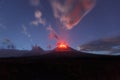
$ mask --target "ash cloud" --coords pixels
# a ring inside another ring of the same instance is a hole
[[[65,27],[68,29],[71,29],[77,25],[83,18],[95,5],[96,0],[64,0],[62,3],[61,0],[50,0],[53,10],[54,16],[56,19],[60,19],[59,20],[63,25]]]
[[[81,50],[86,51],[109,51],[111,53],[120,53],[120,36],[117,37],[109,38],[107,38],[103,39],[90,42],[91,43],[85,44],[80,46]]]

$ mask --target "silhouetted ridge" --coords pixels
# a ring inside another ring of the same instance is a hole
[[[61,48],[55,47],[57,48],[53,49],[53,51],[58,52],[64,52],[69,51],[67,52],[72,51],[78,51],[70,47],[65,48]]]

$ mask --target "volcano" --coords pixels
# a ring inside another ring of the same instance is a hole
[[[53,51],[58,52],[67,52],[74,51],[78,51],[68,46],[65,48],[61,48],[57,47],[54,49],[53,50]]]
[[[34,51],[12,51],[12,52],[7,50],[7,54],[17,53],[16,54],[16,55],[24,53],[27,55],[32,54],[37,54],[39,53],[43,55],[40,55],[24,56],[24,55],[17,57],[9,57],[0,58],[0,80],[10,80],[8,79],[15,80],[25,80],[23,79],[32,80],[69,80],[73,79],[74,80],[120,80],[120,63],[120,56],[101,55],[95,54],[84,53],[79,51],[77,51],[68,46],[66,47],[62,44],[60,45],[58,45],[55,49],[44,54],[44,52],[36,52],[38,49],[38,51],[40,50],[38,47],[34,47],[33,49]],[[5,52],[0,52],[0,53],[4,53]],[[72,79],[69,79],[70,78]]]
[[[69,51],[67,52],[72,51],[76,51],[76,50],[70,47],[69,46],[66,42],[60,41],[59,43],[58,41],[56,48],[52,50],[54,51],[57,52],[66,52]]]

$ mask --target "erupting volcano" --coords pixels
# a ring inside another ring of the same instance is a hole
[[[65,51],[74,51],[72,50],[77,51],[75,50],[70,47],[69,46],[67,42],[60,40],[62,41],[58,41],[55,49],[54,50],[59,52],[60,50],[60,52]]]
[[[68,44],[66,42],[62,41],[61,41],[57,43],[57,48],[60,49],[67,49],[68,48]]]

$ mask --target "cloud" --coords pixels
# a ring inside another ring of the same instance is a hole
[[[36,10],[34,14],[35,20],[34,20],[30,23],[36,26],[38,26],[40,24],[45,25],[46,23],[44,19],[42,17],[42,12],[40,10]],[[40,0],[30,0],[31,5],[35,7],[35,8],[39,8],[38,7],[40,3]]]
[[[31,42],[32,40],[31,35],[29,34],[26,26],[24,25],[22,25],[22,33],[30,39]]]
[[[110,54],[119,53],[120,53],[120,47],[119,49],[115,49],[111,50]]]
[[[62,3],[61,0],[50,0],[53,10],[54,16],[56,19],[60,19],[59,20],[63,25],[64,26],[68,29],[71,29],[77,25],[88,12],[94,7],[95,3],[96,0],[64,0]]]
[[[109,51],[110,53],[114,53],[119,52],[120,54],[120,36],[117,37],[109,38],[107,38],[103,39],[90,42],[91,43],[85,44],[80,46],[81,50],[86,51]]]
[[[30,0],[30,3],[31,5],[36,7],[39,6],[40,2],[40,0]]]
[[[59,36],[58,35],[51,26],[50,24],[47,28],[48,32],[49,30],[50,32],[48,37],[51,41],[52,39],[59,40]]]
[[[4,38],[3,40],[2,38],[1,46],[0,47],[3,49],[15,49],[16,47],[14,43],[8,38]]]
[[[44,19],[42,17],[42,12],[40,10],[36,10],[34,16],[35,16],[35,20],[30,23],[36,26],[38,26],[40,24],[45,25],[46,23]]]

